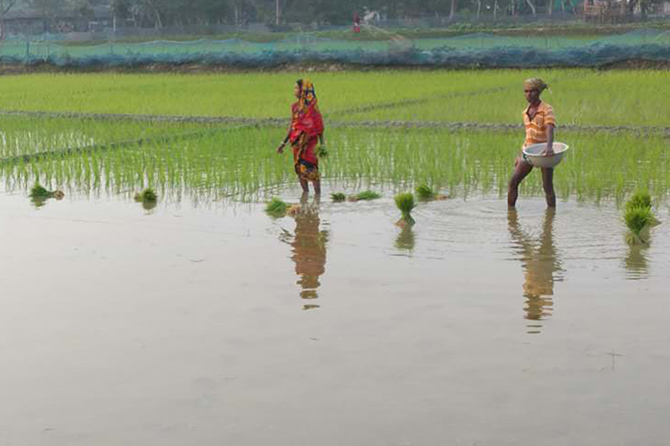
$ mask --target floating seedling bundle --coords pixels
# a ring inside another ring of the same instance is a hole
[[[395,196],[395,202],[402,215],[400,220],[396,223],[400,226],[410,226],[415,224],[415,221],[411,215],[411,211],[416,207],[414,196],[412,193],[400,193]]]
[[[268,202],[265,208],[266,213],[271,216],[277,218],[282,217],[286,215],[288,209],[288,205],[283,201],[277,198],[272,198],[270,202]]]
[[[157,204],[158,197],[155,191],[151,188],[145,188],[142,192],[138,193],[134,196],[134,200],[139,203],[141,203],[143,208],[148,211],[154,209]]]
[[[64,193],[59,190],[54,191],[50,191],[45,188],[38,183],[36,183],[31,189],[29,196],[30,196],[32,202],[38,207],[43,206],[47,199],[54,198],[60,200],[64,198]]]
[[[449,197],[446,195],[436,193],[433,188],[425,184],[417,186],[416,191],[418,199],[423,201],[438,200],[444,200]]]
[[[332,201],[335,202],[342,202],[346,201],[346,195],[343,193],[332,193],[331,196]]]
[[[374,191],[368,190],[359,193],[355,195],[349,197],[349,201],[354,201],[352,202],[361,201],[368,201],[377,199],[381,198],[381,194],[378,193]]]
[[[627,241],[631,244],[644,243],[648,242],[648,238],[645,242],[645,232],[649,231],[650,227],[657,223],[652,211],[652,201],[649,192],[645,190],[640,190],[635,193],[628,201],[625,206],[624,220],[630,231],[627,237]]]

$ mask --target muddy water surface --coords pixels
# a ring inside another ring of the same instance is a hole
[[[416,227],[402,231],[393,224],[399,216],[390,197],[368,203],[305,203],[296,218],[271,219],[263,213],[263,203],[215,203],[210,206],[161,202],[150,214],[126,197],[89,198],[70,196],[37,209],[21,193],[0,193],[3,287],[0,296],[0,445],[419,445],[597,445],[667,445],[670,380],[669,320],[670,234],[667,223],[653,229],[651,246],[633,249],[626,245],[620,213],[613,204],[560,203],[557,213],[546,212],[540,199],[521,199],[517,213],[508,213],[504,201],[486,197],[421,204],[415,211]],[[288,189],[283,197],[298,202],[298,192]],[[659,219],[670,221],[665,209]]]

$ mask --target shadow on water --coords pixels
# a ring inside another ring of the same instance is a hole
[[[329,232],[320,230],[319,206],[321,201],[316,196],[310,204],[306,195],[301,200],[301,208],[295,216],[296,227],[293,234],[287,241],[291,245],[293,254],[291,258],[295,264],[295,271],[298,277],[297,284],[301,287],[300,296],[303,300],[303,310],[320,308],[315,302],[318,297],[318,290],[321,285],[319,279],[325,273],[326,255],[326,248]]]
[[[508,226],[510,234],[514,242],[514,248],[520,259],[524,275],[523,293],[525,300],[525,318],[530,321],[527,325],[527,334],[540,334],[542,326],[541,321],[551,316],[553,311],[554,282],[563,280],[561,264],[553,239],[553,225],[555,217],[555,209],[547,209],[545,215],[540,238],[530,236],[520,228],[516,210],[510,210],[508,214]]]

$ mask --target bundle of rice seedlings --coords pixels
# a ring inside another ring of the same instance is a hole
[[[402,215],[401,219],[399,220],[397,224],[402,226],[407,225],[413,225],[415,222],[411,215],[411,212],[416,206],[413,193],[400,193],[395,196],[395,202]]]
[[[439,194],[434,191],[431,187],[425,184],[421,184],[416,188],[416,192],[419,200],[425,201],[434,200],[445,200],[449,198],[447,195]]]
[[[62,200],[64,197],[64,193],[59,190],[54,191],[50,191],[45,188],[38,183],[36,183],[31,189],[29,196],[30,196],[32,202],[38,207],[43,206],[48,199],[53,198],[57,200]]]
[[[320,158],[327,158],[329,154],[329,153],[325,145],[319,145],[319,147],[317,149],[317,156]]]
[[[30,192],[30,198],[37,200],[45,200],[49,198],[53,197],[53,193],[42,186],[38,183],[35,183]]]
[[[436,194],[432,188],[425,184],[424,184],[417,186],[416,191],[417,195],[420,200],[432,200],[435,196]]]
[[[644,190],[637,190],[633,195],[626,204],[626,210],[639,207],[643,208],[647,208],[651,209],[652,204],[651,197],[648,191]]]
[[[654,220],[654,218],[650,207],[640,207],[627,207],[627,208],[624,214],[624,219],[630,231],[629,235],[627,238],[628,242],[632,244],[637,243],[644,243],[642,236],[642,231],[648,228]]]
[[[627,202],[625,207],[626,211],[631,210],[635,208],[640,208],[649,209],[651,214],[651,220],[649,223],[650,226],[654,226],[660,223],[653,214],[653,212],[651,212],[652,204],[651,196],[647,190],[639,190],[633,194],[633,195]]]
[[[332,193],[331,196],[332,201],[335,202],[342,202],[346,200],[346,195],[343,193]]]
[[[280,199],[276,198],[272,198],[270,202],[266,206],[265,211],[270,215],[276,217],[280,217],[285,215],[288,209],[288,205]]]
[[[378,199],[382,197],[379,193],[369,190],[367,190],[359,193],[353,196],[349,197],[349,201],[364,201]]]
[[[141,192],[136,194],[134,198],[135,202],[148,203],[155,203],[157,200],[157,195],[155,191],[151,188],[146,188]]]

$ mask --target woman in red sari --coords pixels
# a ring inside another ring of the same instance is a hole
[[[310,81],[301,79],[296,82],[294,93],[298,101],[292,105],[292,121],[287,135],[276,151],[281,154],[289,141],[293,150],[294,162],[294,167],[304,193],[309,193],[309,182],[313,183],[314,190],[317,195],[321,193],[318,165],[317,144],[325,144],[323,135],[324,129],[322,116],[318,108],[314,86]]]

